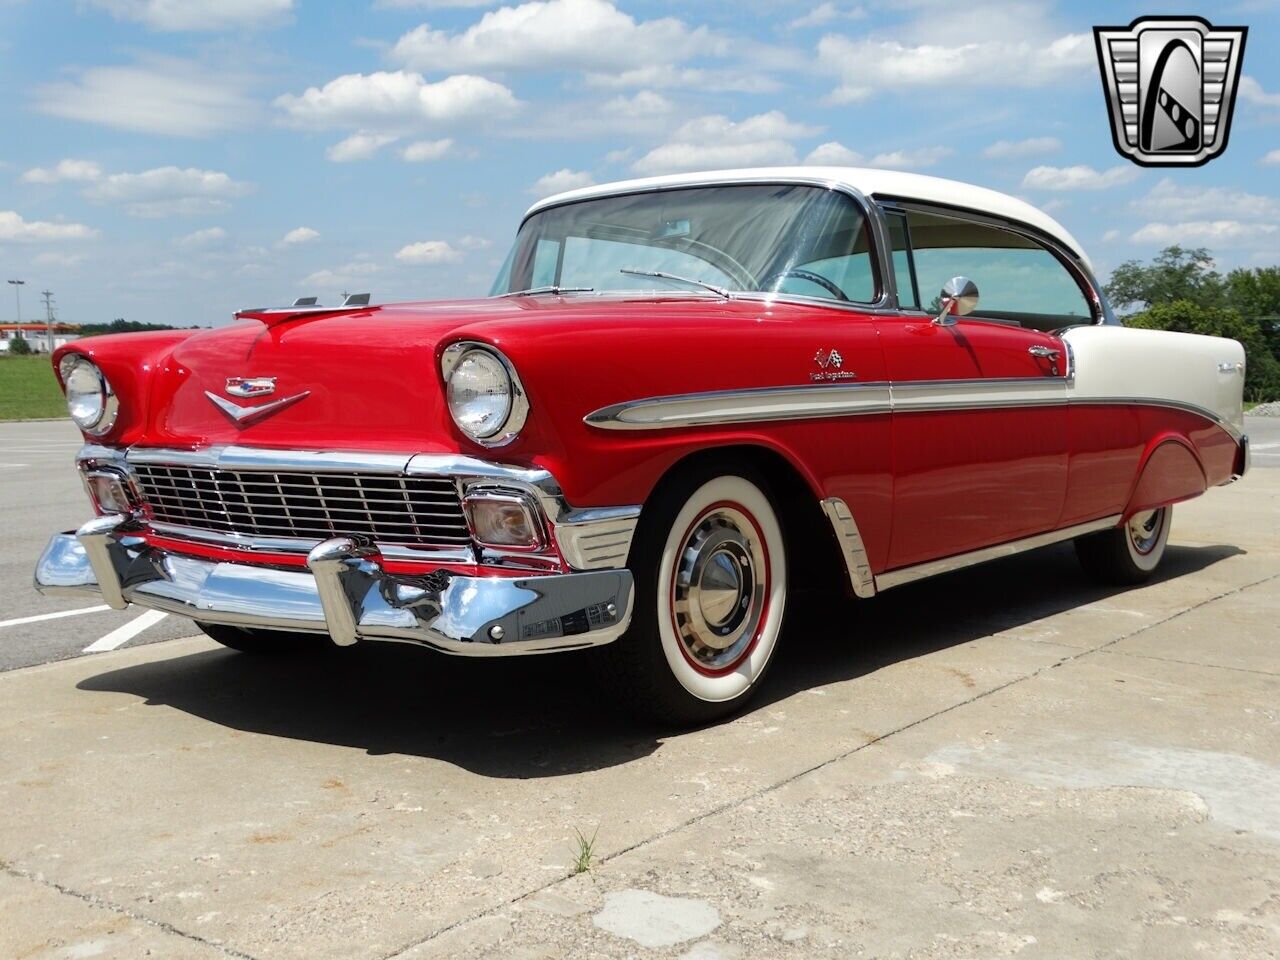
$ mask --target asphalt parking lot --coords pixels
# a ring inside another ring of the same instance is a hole
[[[1167,561],[1157,581],[1127,592],[1092,586],[1063,545],[888,592],[869,603],[798,597],[765,695],[737,720],[677,735],[616,717],[581,655],[471,663],[378,644],[265,662],[220,649],[174,618],[142,622],[139,610],[78,612],[96,603],[39,598],[30,588],[31,565],[49,533],[76,526],[88,509],[69,461],[79,441],[66,423],[0,425],[5,543],[0,576],[0,958],[334,958],[715,958],[1276,957],[1280,942],[1280,469],[1280,421],[1249,420],[1256,469],[1244,480],[1177,508]],[[592,869],[575,875],[576,830],[597,839]]]

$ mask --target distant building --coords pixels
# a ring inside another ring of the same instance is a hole
[[[8,353],[12,341],[21,337],[26,340],[33,352],[49,353],[47,325],[43,323],[0,323],[0,353]],[[61,323],[54,323],[54,349],[79,338],[79,327],[73,324]]]

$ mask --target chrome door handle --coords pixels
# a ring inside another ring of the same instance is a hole
[[[1028,353],[1035,357],[1056,361],[1060,356],[1060,351],[1050,347],[1039,345],[1034,345],[1028,348]]]

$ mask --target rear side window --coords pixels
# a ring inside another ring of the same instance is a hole
[[[979,291],[980,301],[971,318],[1004,322],[1044,331],[1093,322],[1090,302],[1071,271],[1047,248],[1024,235],[983,223],[909,210],[906,215],[908,250],[919,307],[932,312],[940,309],[939,291],[951,277],[964,276],[974,281]],[[911,296],[903,297],[903,273],[898,271],[899,296],[902,307],[909,309]]]

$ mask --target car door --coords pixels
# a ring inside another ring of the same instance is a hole
[[[1029,235],[949,212],[887,209],[900,310],[876,318],[891,386],[894,489],[889,567],[895,568],[962,553],[1054,529],[1062,511],[1068,475],[1066,391],[1067,347],[1051,330],[1091,319],[1089,302],[1061,260]],[[972,313],[949,324],[937,324],[941,286],[953,276],[966,276],[979,286],[979,303]]]

